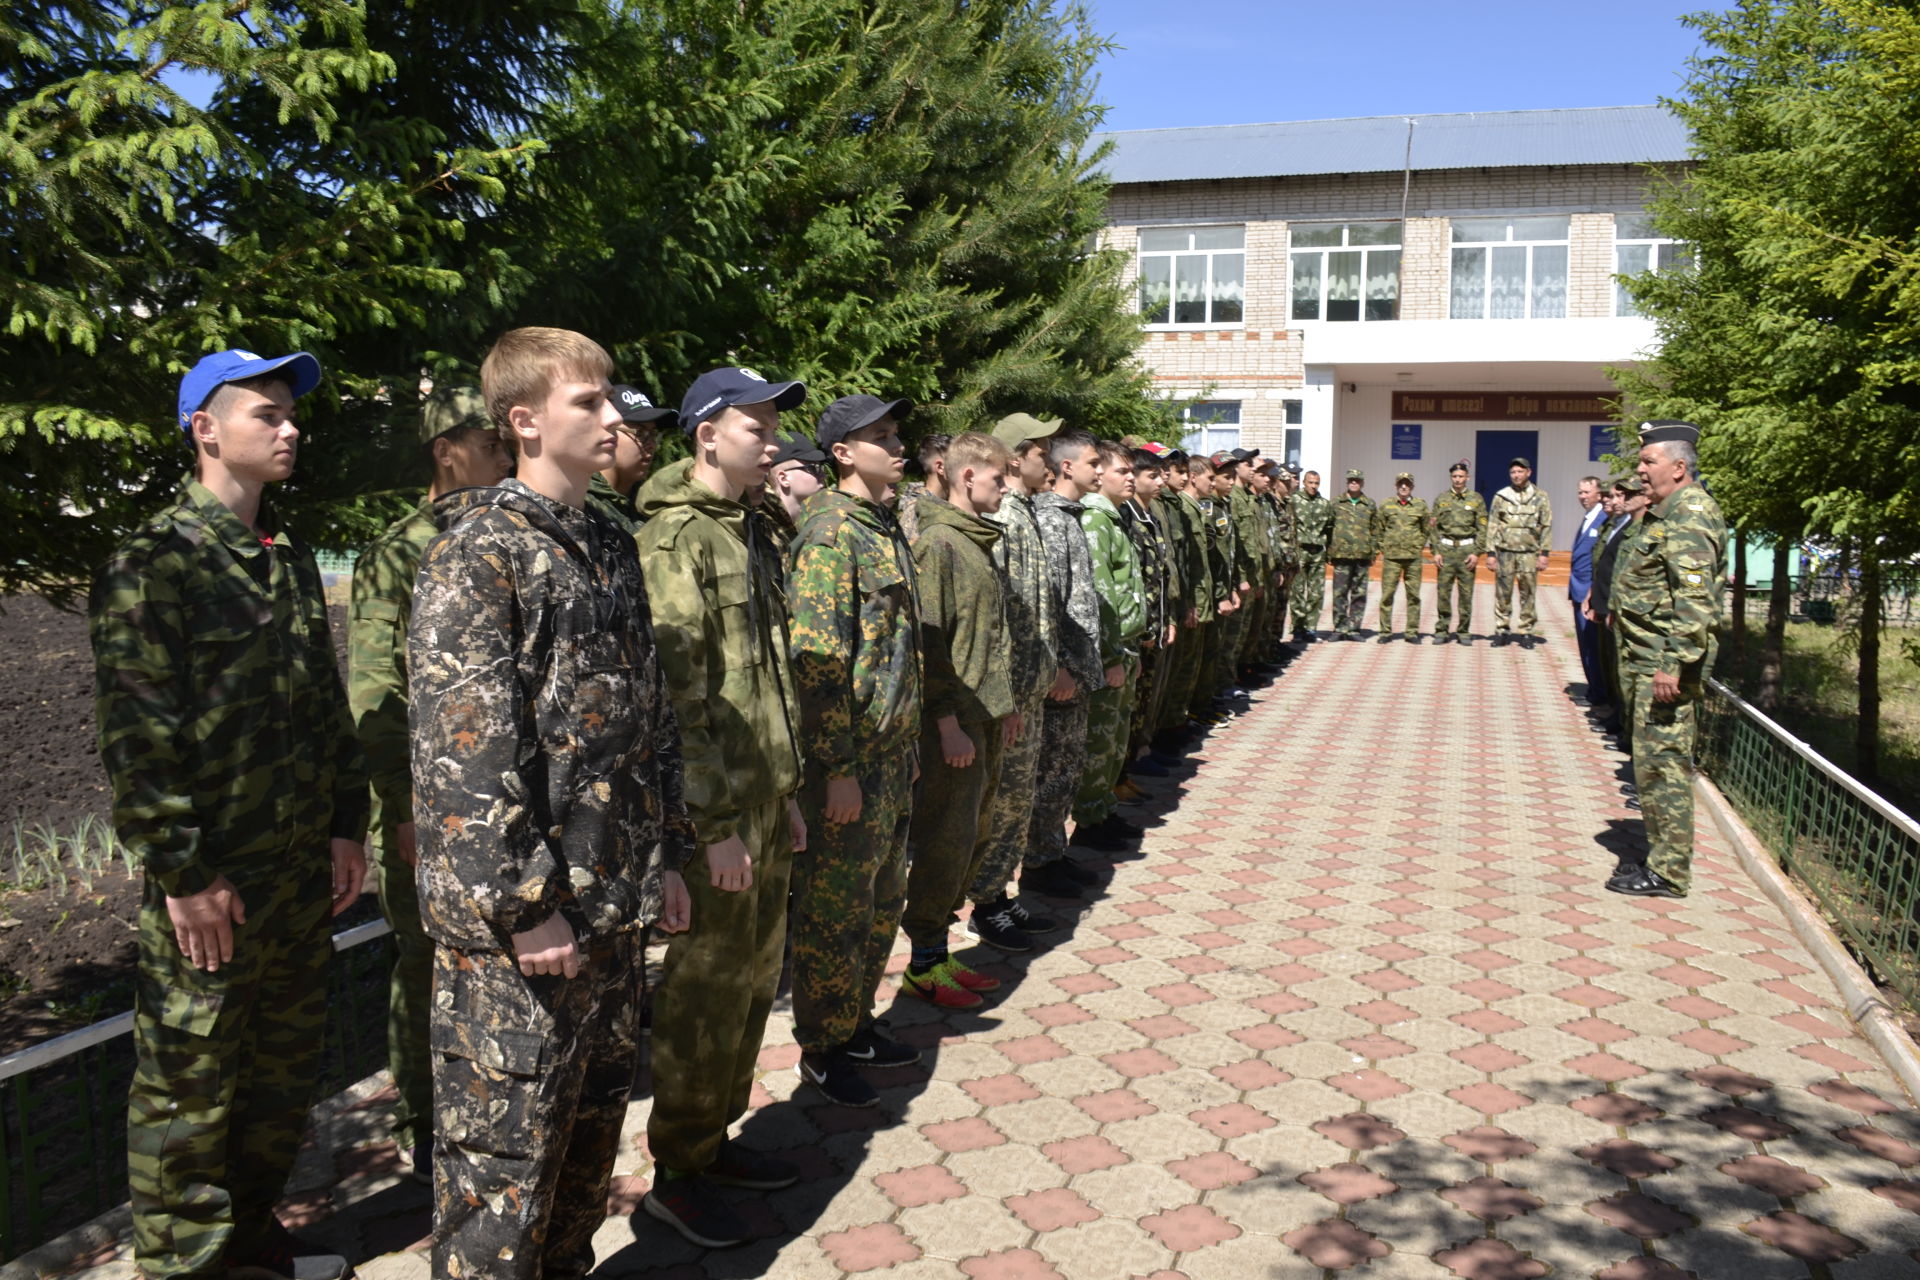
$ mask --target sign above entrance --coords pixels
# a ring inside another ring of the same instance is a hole
[[[1550,392],[1397,391],[1393,393],[1392,416],[1396,418],[1425,418],[1431,420],[1475,420],[1498,421],[1541,420],[1587,421],[1612,416],[1613,406],[1602,393]]]

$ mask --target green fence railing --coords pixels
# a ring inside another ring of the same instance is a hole
[[[125,1013],[0,1059],[0,1261],[6,1261],[126,1201],[126,1097],[133,1069],[132,1013]],[[392,953],[387,922],[378,919],[335,935],[323,1077],[315,1098],[327,1097],[387,1065],[386,1009]]]
[[[1920,823],[1845,773],[1720,682],[1709,679],[1698,751],[1703,769],[1787,871],[1806,890],[1876,982],[1913,1012],[1920,1012]]]

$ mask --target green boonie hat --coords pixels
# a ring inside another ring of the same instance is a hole
[[[990,434],[1001,443],[1011,448],[1027,440],[1042,438],[1053,434],[1061,425],[1064,419],[1041,420],[1023,412],[1009,415],[998,420]]]
[[[491,422],[482,392],[477,388],[468,385],[433,390],[423,404],[419,439],[424,444],[457,429],[470,426],[491,427]]]
[[[1355,468],[1349,468],[1346,473],[1346,479],[1351,480],[1365,480],[1364,473],[1361,469]]]
[[[1638,474],[1630,472],[1613,480],[1613,487],[1629,493],[1638,493],[1644,491],[1644,485]]]

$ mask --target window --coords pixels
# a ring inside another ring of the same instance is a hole
[[[1284,430],[1284,463],[1297,469],[1301,464],[1303,428],[1289,427]]]
[[[1301,465],[1303,434],[1304,402],[1297,399],[1283,400],[1283,419],[1286,426],[1284,432],[1283,461],[1296,468]]]
[[[1237,402],[1199,402],[1186,407],[1183,416],[1189,429],[1182,439],[1182,449],[1191,456],[1206,457],[1217,451],[1240,447],[1241,404]]]
[[[1291,319],[1298,320],[1360,321],[1397,319],[1401,229],[1398,223],[1295,223],[1290,228]]]
[[[1147,228],[1140,231],[1140,308],[1145,322],[1154,325],[1221,325],[1242,323],[1245,269],[1244,228],[1238,225],[1185,228]]]
[[[1567,310],[1569,216],[1466,218],[1452,220],[1452,267],[1450,317],[1456,319],[1520,319],[1565,318]]]
[[[1649,214],[1619,214],[1614,217],[1616,275],[1624,276],[1671,269],[1691,262],[1691,253],[1688,245],[1663,236],[1656,228]],[[1616,280],[1616,316],[1634,316],[1640,314],[1623,283]]]

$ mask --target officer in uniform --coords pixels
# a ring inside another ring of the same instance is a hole
[[[1611,891],[1638,896],[1684,897],[1690,889],[1693,840],[1692,757],[1697,729],[1697,709],[1717,653],[1717,634],[1723,622],[1727,529],[1720,508],[1697,480],[1697,426],[1666,419],[1643,424],[1637,471],[1651,502],[1618,557],[1609,605],[1619,650],[1622,701],[1632,718],[1632,759],[1648,849],[1647,864],[1624,868],[1606,883]]]
[[[1291,496],[1298,561],[1290,602],[1293,640],[1310,642],[1317,638],[1313,629],[1317,623],[1326,588],[1326,547],[1331,534],[1333,515],[1332,504],[1321,492],[1321,479],[1318,471],[1306,471],[1303,476],[1301,489]]]
[[[1423,566],[1423,553],[1428,540],[1428,513],[1425,501],[1412,496],[1414,484],[1411,473],[1401,472],[1396,477],[1396,498],[1378,508],[1375,515],[1375,539],[1381,550],[1380,643],[1391,641],[1393,604],[1396,592],[1404,585],[1406,599],[1405,640],[1416,645],[1420,639],[1420,582]]]
[[[1435,500],[1432,510],[1430,543],[1438,561],[1435,644],[1453,641],[1470,646],[1475,573],[1479,557],[1487,553],[1487,506],[1478,491],[1469,487],[1469,465],[1463,458],[1450,468],[1450,490]],[[1451,625],[1456,596],[1458,603],[1458,626]]]
[[[1536,585],[1538,571],[1546,567],[1552,521],[1551,505],[1545,493],[1531,482],[1530,460],[1515,456],[1509,466],[1510,485],[1496,493],[1489,511],[1490,540],[1496,554],[1495,645],[1507,644],[1514,636],[1509,628],[1513,593],[1517,587],[1520,600],[1519,637],[1523,647],[1531,648],[1537,636]]]
[[[1346,492],[1334,503],[1328,551],[1334,566],[1332,616],[1336,640],[1358,640],[1363,614],[1369,568],[1378,549],[1374,520],[1378,505],[1364,493],[1364,473],[1358,468],[1346,472]]]

